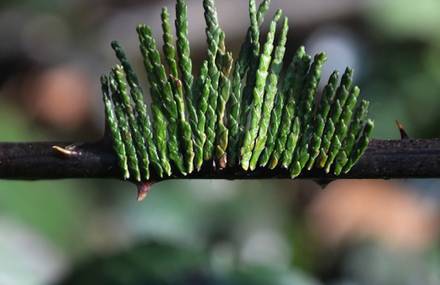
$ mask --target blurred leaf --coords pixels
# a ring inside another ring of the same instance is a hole
[[[438,32],[438,28],[440,25],[440,1],[436,0],[420,0],[416,2],[409,0],[375,0],[370,2],[370,12],[368,15],[376,29],[383,31],[392,37],[410,37],[420,39],[430,39],[434,38],[438,40],[440,39],[440,35]]]
[[[284,270],[275,271],[262,267],[251,267],[239,266],[231,272],[225,272],[221,274],[214,274],[210,265],[208,256],[204,253],[161,244],[149,243],[151,244],[139,245],[127,251],[110,256],[96,257],[78,266],[61,284],[69,285],[82,284],[112,284],[116,285],[153,284],[165,284],[182,285],[186,284],[213,285],[264,285],[268,284],[277,285],[287,284],[306,285],[318,284],[299,272]]]

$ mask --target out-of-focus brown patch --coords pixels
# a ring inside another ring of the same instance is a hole
[[[427,204],[419,200],[399,185],[381,180],[341,180],[330,184],[313,202],[307,211],[308,221],[312,231],[323,244],[330,247],[338,246],[348,241],[368,239],[383,242],[387,245],[393,247],[411,249],[424,249],[433,243],[438,231],[438,215]]]
[[[23,97],[25,106],[29,114],[38,121],[60,130],[74,130],[79,128],[88,120],[91,113],[91,103],[90,99],[93,98],[91,84],[88,78],[77,69],[69,66],[63,66],[49,69],[37,75],[31,80],[27,81],[22,91],[26,96]]]

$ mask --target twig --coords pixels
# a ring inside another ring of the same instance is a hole
[[[110,146],[103,142],[88,144],[81,144],[45,142],[37,143],[0,143],[0,179],[31,180],[77,178],[121,178],[116,156]],[[316,170],[305,173],[298,178],[325,180],[330,180],[342,178],[351,179],[358,178],[362,179],[383,178],[431,178],[440,177],[440,139],[407,139],[403,140],[373,140],[359,163],[347,174],[336,177]],[[239,167],[220,170],[209,167],[185,177],[174,176],[166,179],[226,179],[230,180],[239,179],[262,179],[273,178],[286,179],[290,177],[288,171],[283,169],[276,169],[272,171],[257,169],[253,172],[245,172]],[[162,181],[153,176],[152,182]],[[58,151],[64,149],[69,151]]]

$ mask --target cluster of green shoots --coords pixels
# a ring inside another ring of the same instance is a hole
[[[101,78],[107,124],[124,178],[134,181],[148,181],[152,175],[161,178],[178,174],[185,175],[201,170],[205,162],[219,169],[241,166],[245,171],[252,171],[259,167],[274,169],[280,167],[288,169],[292,178],[299,176],[302,171],[314,168],[322,168],[337,175],[348,172],[360,158],[367,147],[374,123],[367,118],[368,101],[358,99],[360,90],[352,84],[352,70],[348,67],[341,77],[335,71],[330,77],[320,97],[318,91],[322,67],[326,60],[325,53],[316,54],[313,59],[306,53],[304,47],[299,47],[287,69],[283,69],[289,27],[287,19],[279,9],[272,18],[267,34],[263,43],[260,29],[271,0],[265,0],[257,7],[255,0],[249,0],[250,26],[238,57],[235,61],[225,45],[225,34],[219,25],[214,0],[203,0],[208,48],[207,57],[196,77],[193,69],[188,38],[187,4],[185,0],[177,0],[175,25],[176,40],[173,35],[168,10],[164,8],[161,15],[163,32],[163,58],[149,26],[141,25],[137,28],[142,58],[149,84],[151,99],[150,111],[147,107],[139,80],[120,45],[116,41],[111,44],[121,64],[115,66],[111,72]]]

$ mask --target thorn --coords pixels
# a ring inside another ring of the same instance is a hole
[[[170,74],[171,81],[172,80],[175,84],[177,89],[178,88],[182,88],[182,81],[179,79],[175,77]]]
[[[312,180],[316,183],[323,189],[325,189],[328,185],[329,184],[335,180],[331,179],[325,178],[327,179],[318,179]]]
[[[226,154],[224,155],[220,158],[218,163],[219,165],[219,169],[222,170],[225,168],[226,168],[227,164],[227,158]]]
[[[402,123],[400,123],[397,119],[396,121],[396,125],[399,130],[400,134],[400,136],[402,140],[409,139],[409,137]]]
[[[76,146],[77,145],[70,145],[65,147],[57,146],[52,146],[52,148],[57,154],[61,154],[62,156],[69,157],[80,155],[80,152],[76,151],[75,152]]]
[[[141,183],[137,184],[137,201],[140,202],[144,200],[148,195],[150,191],[153,184],[153,182],[139,182]]]

